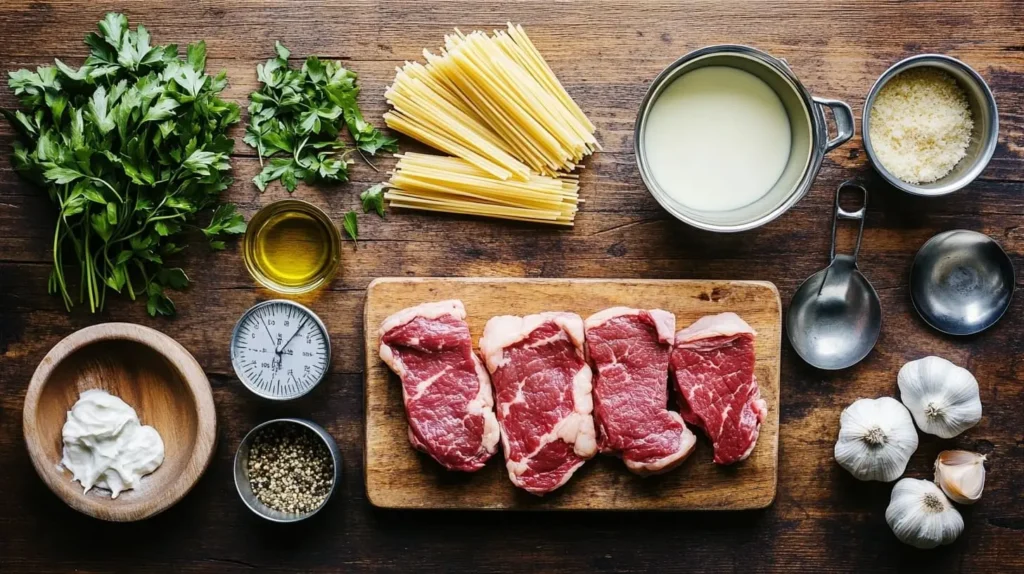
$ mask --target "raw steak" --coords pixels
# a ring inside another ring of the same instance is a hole
[[[543,495],[564,485],[576,470],[597,452],[592,412],[593,403],[591,394],[592,374],[584,359],[583,346],[584,332],[582,318],[572,313],[542,313],[525,317],[501,316],[492,318],[486,325],[479,346],[496,391],[497,413],[508,473],[513,484],[533,494]]]
[[[409,426],[409,439],[415,448],[424,451],[449,470],[472,472],[480,469],[496,451],[499,432],[493,409],[493,400],[489,377],[479,358],[474,352],[463,303],[458,299],[424,304],[397,312],[385,320],[380,329],[380,357],[401,379],[404,403]]]
[[[713,444],[715,463],[730,464],[746,459],[753,449],[759,433],[759,427],[767,414],[767,405],[761,398],[754,372],[755,359],[754,340],[756,332],[734,312],[703,317],[689,327],[677,333],[670,362],[680,397],[680,412],[686,421],[703,429]]]
[[[630,471],[643,476],[669,471],[684,461],[695,445],[695,438],[677,412],[668,411],[669,361],[675,329],[675,316],[661,309],[645,310],[615,307],[594,314],[585,321],[587,353],[595,370],[594,385],[594,416],[599,436],[598,443],[602,451],[620,456]]]

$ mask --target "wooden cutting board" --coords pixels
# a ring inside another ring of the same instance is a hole
[[[441,278],[439,278],[381,278],[368,287],[364,318],[366,355],[365,406],[366,419],[364,461],[367,497],[374,506],[389,508],[448,509],[731,510],[762,508],[771,504],[776,494],[779,432],[781,307],[777,288],[768,282],[672,280]],[[602,309],[618,305],[669,310],[677,315],[677,328],[683,328],[703,315],[731,311],[743,317],[756,331],[756,375],[769,410],[754,451],[746,461],[726,468],[712,463],[712,447],[700,432],[696,450],[682,466],[664,475],[642,478],[629,473],[619,458],[600,454],[580,468],[563,488],[538,498],[511,485],[500,451],[477,473],[448,472],[426,455],[413,449],[409,443],[400,382],[379,358],[377,334],[381,322],[395,311],[424,302],[460,298],[465,304],[473,340],[476,345],[488,318],[503,314],[523,315],[545,311],[571,311],[585,317]]]

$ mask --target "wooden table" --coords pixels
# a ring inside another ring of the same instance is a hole
[[[210,69],[229,71],[228,97],[242,103],[256,86],[255,64],[272,56],[274,39],[282,40],[296,57],[313,54],[344,59],[360,75],[365,115],[377,121],[385,108],[382,93],[398,64],[440,44],[448,29],[498,28],[507,20],[522,23],[573,96],[596,123],[605,151],[590,160],[582,176],[584,207],[571,231],[453,217],[391,212],[385,221],[363,215],[359,247],[344,244],[344,269],[330,287],[307,301],[329,326],[335,351],[329,378],[314,393],[289,405],[268,404],[245,391],[232,373],[227,346],[231,326],[247,307],[272,295],[253,286],[235,245],[216,255],[197,244],[181,262],[195,284],[177,297],[178,319],[149,319],[142,304],[114,301],[98,316],[79,309],[70,315],[46,290],[53,212],[47,198],[12,174],[7,158],[12,130],[0,126],[0,362],[0,568],[5,571],[158,570],[219,572],[249,569],[444,571],[909,571],[1020,572],[1024,567],[1024,324],[1020,297],[999,325],[979,336],[957,339],[937,335],[913,314],[907,292],[908,267],[917,248],[934,233],[955,227],[979,230],[999,240],[1020,267],[1024,259],[1024,4],[991,0],[959,3],[805,2],[606,2],[576,3],[294,2],[124,2],[133,24],[144,23],[158,44],[207,40]],[[366,503],[362,479],[362,306],[366,284],[380,276],[492,276],[752,279],[776,282],[786,304],[799,282],[826,263],[832,193],[841,180],[861,177],[872,192],[861,265],[881,296],[885,326],[875,351],[859,366],[837,373],[814,371],[783,344],[780,469],[777,501],[766,511],[714,514],[433,513],[376,511]],[[631,139],[636,110],[650,80],[670,61],[699,46],[727,42],[750,44],[786,59],[814,95],[844,99],[858,111],[871,84],[890,63],[915,53],[940,52],[964,59],[989,81],[1001,109],[998,152],[982,177],[965,191],[943,199],[910,199],[885,186],[870,168],[858,137],[828,156],[811,194],[782,218],[756,231],[727,237],[694,231],[669,217],[644,190],[635,166]],[[95,521],[66,508],[39,480],[29,463],[21,434],[21,408],[29,376],[50,346],[80,327],[107,320],[133,321],[158,328],[182,342],[198,359],[211,378],[221,426],[217,454],[205,478],[179,505],[150,521],[128,526]],[[967,529],[953,547],[917,552],[898,543],[883,521],[891,485],[858,483],[832,461],[840,410],[858,397],[894,395],[897,368],[926,354],[939,354],[971,369],[980,381],[986,416],[978,427],[949,442],[925,437],[906,474],[928,478],[937,451],[954,446],[987,453],[991,468],[984,499],[964,512]],[[246,510],[233,490],[230,462],[241,436],[258,422],[279,415],[307,416],[329,428],[345,454],[345,474],[336,499],[317,519],[287,527],[265,523]],[[82,39],[102,17],[103,9],[85,0],[50,3],[7,0],[0,9],[0,62],[5,70],[49,63],[55,56],[76,66],[87,53]],[[249,183],[259,164],[242,142],[238,128],[235,185],[225,194],[247,214],[287,194],[276,184],[262,196]],[[382,177],[358,162],[351,182],[336,189],[301,188],[295,195],[326,207],[335,218],[358,206],[358,192]],[[1,89],[0,105],[14,105],[10,91]]]

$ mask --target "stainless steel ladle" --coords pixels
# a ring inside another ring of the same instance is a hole
[[[864,228],[864,219],[868,196],[867,190],[861,185],[848,181],[841,184],[836,192],[835,207],[832,229],[831,262],[829,266],[808,278],[796,291],[790,304],[786,326],[789,340],[800,357],[814,367],[826,370],[836,370],[849,367],[861,361],[874,347],[881,329],[881,312],[878,294],[856,266]],[[859,227],[856,244],[852,255],[836,253],[837,226],[840,220],[859,220]],[[847,211],[840,206],[840,196],[845,189],[859,190],[862,194],[861,207],[855,211]]]

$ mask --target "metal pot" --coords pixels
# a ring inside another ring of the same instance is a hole
[[[812,97],[785,62],[753,48],[739,45],[718,45],[703,48],[687,54],[670,65],[655,78],[642,102],[634,129],[634,144],[638,166],[645,185],[661,206],[678,219],[697,228],[719,232],[737,232],[756,228],[773,220],[788,210],[807,194],[819,170],[825,154],[854,136],[854,118],[850,106],[841,101]],[[654,103],[666,87],[683,74],[706,66],[726,66],[741,69],[758,77],[770,86],[779,97],[789,117],[792,137],[789,161],[776,184],[762,197],[749,205],[729,211],[699,211],[683,205],[670,197],[653,177],[647,159],[644,134],[647,120]],[[826,107],[832,110],[836,135],[829,139],[828,123],[823,111]]]

